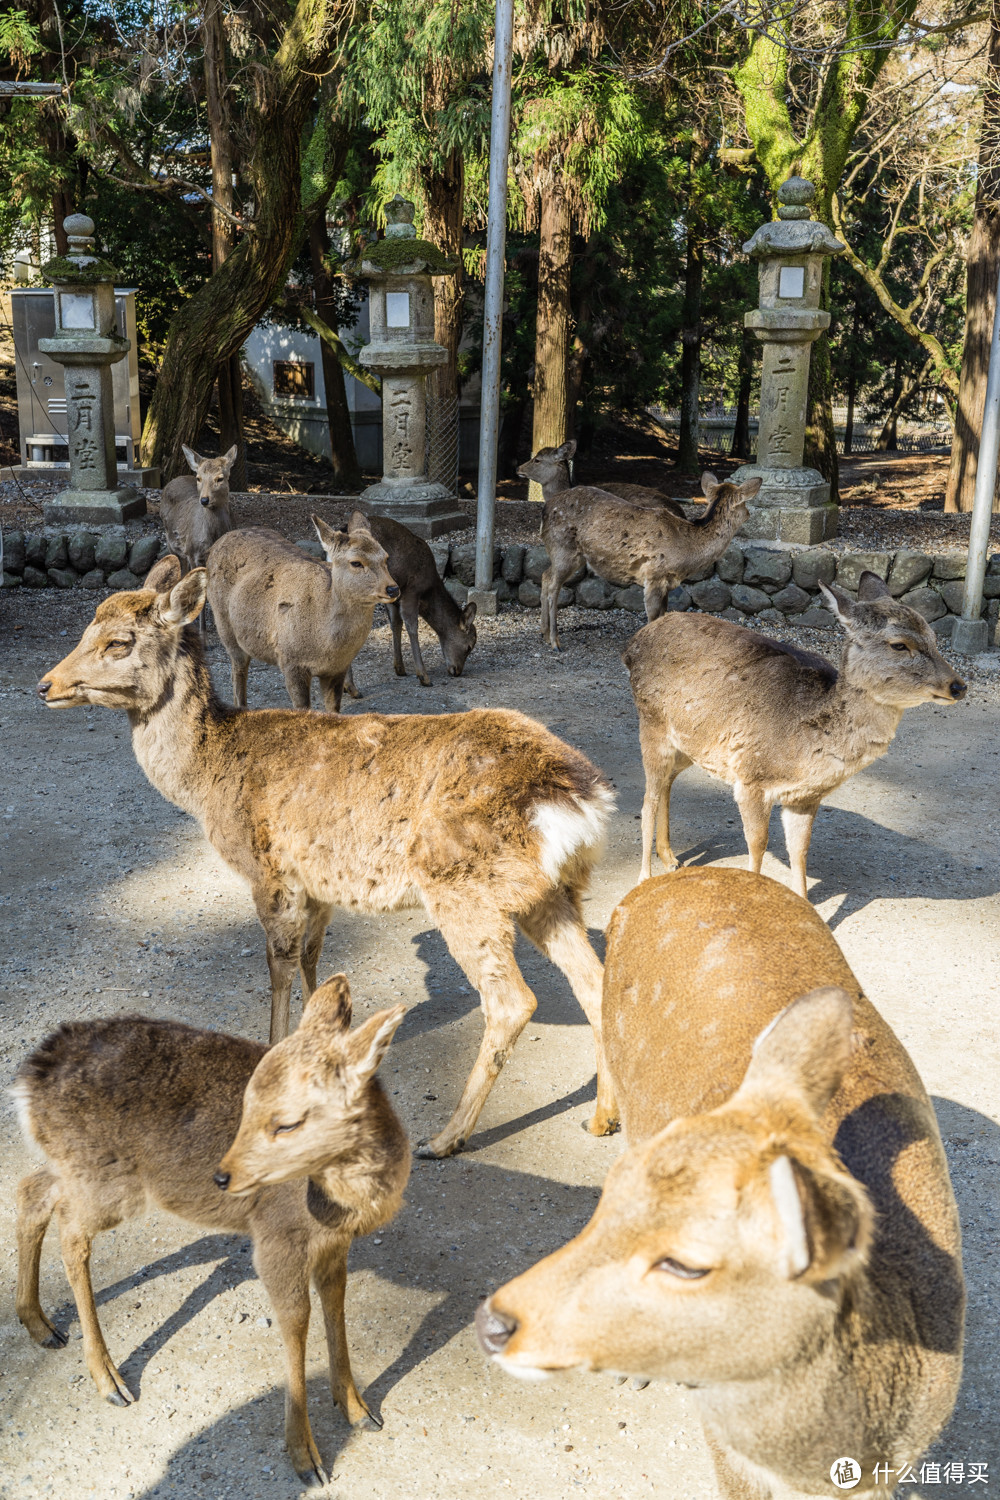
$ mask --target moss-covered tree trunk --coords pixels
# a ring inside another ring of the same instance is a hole
[[[704,261],[701,224],[694,212],[689,212],[686,235],[685,285],[682,328],[680,421],[677,463],[682,473],[692,474],[699,473],[701,338],[701,322]]]
[[[570,202],[561,179],[554,175],[542,192],[541,199],[532,437],[532,453],[546,447],[558,447],[567,440],[569,431],[568,364],[571,317],[572,226]],[[529,499],[541,501],[541,487],[532,481],[529,488]]]
[[[462,259],[464,212],[464,165],[461,151],[455,148],[446,159],[443,170],[423,169],[421,174],[425,197],[426,211],[423,233],[426,238],[458,265],[455,275],[434,277],[435,340],[448,351],[448,363],[432,370],[427,379],[428,394],[435,397],[457,399],[459,394],[457,361],[463,321],[463,266]]]
[[[325,340],[320,339],[321,354],[331,451],[331,461],[335,482],[339,489],[353,491],[360,487],[361,475],[355,446],[343,368],[334,351]],[[313,215],[309,228],[309,243],[317,313],[330,328],[337,329],[337,315],[329,258],[329,240],[323,215]]]
[[[226,260],[180,309],[172,322],[143,433],[143,462],[159,465],[163,481],[188,470],[180,446],[191,443],[203,422],[220,365],[238,351],[280,287],[302,235],[300,169],[302,131],[325,69],[348,21],[358,24],[359,8],[331,0],[298,0],[268,66],[261,69],[256,81],[257,106],[243,122],[251,139],[243,157],[242,173],[253,194],[255,218]]]

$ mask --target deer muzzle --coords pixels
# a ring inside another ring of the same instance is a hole
[[[518,1326],[517,1320],[492,1309],[488,1301],[480,1304],[475,1315],[475,1326],[478,1339],[483,1350],[491,1357],[502,1354],[508,1343]]]

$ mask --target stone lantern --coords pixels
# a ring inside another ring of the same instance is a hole
[[[65,385],[70,486],[43,508],[46,521],[55,523],[114,524],[146,513],[145,502],[132,487],[124,489],[118,485],[111,365],[124,358],[132,345],[117,330],[115,300],[116,269],[94,253],[94,222],[83,214],[72,214],[62,222],[70,244],[68,254],[45,263],[41,273],[55,288],[55,336],[39,340],[38,349],[66,368]]]
[[[359,352],[360,363],[382,376],[383,450],[383,479],[362,492],[361,501],[374,512],[398,520],[426,539],[470,524],[447,487],[428,479],[426,469],[427,428],[426,405],[426,374],[447,361],[447,351],[434,341],[434,302],[432,276],[454,274],[457,266],[430,243],[416,238],[413,204],[398,195],[386,206],[386,236],[363,248],[355,263],[356,273],[370,284],[370,342]]]
[[[831,502],[829,485],[816,470],[803,465],[811,345],[830,324],[830,313],[819,308],[824,259],[846,249],[823,223],[811,219],[809,207],[816,193],[812,183],[794,175],[778,190],[778,220],[763,224],[744,247],[744,253],[759,262],[759,309],[746,313],[744,321],[763,345],[757,461],[735,471],[733,483],[760,477],[764,483],[751,505],[751,515],[742,534],[757,539],[812,544],[837,534],[837,506]]]

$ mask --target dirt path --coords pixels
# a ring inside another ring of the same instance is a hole
[[[524,1386],[487,1367],[469,1324],[479,1297],[566,1240],[588,1218],[621,1138],[594,1142],[580,1128],[594,1098],[590,1035],[560,975],[528,950],[523,967],[541,1002],[464,1155],[443,1163],[416,1163],[405,1210],[384,1233],[354,1246],[347,1312],[356,1379],[385,1420],[383,1433],[350,1435],[329,1402],[321,1329],[313,1326],[309,1350],[311,1413],[319,1448],[334,1472],[329,1495],[450,1500],[591,1495],[706,1500],[716,1492],[690,1396],[668,1385],[637,1392],[597,1376]],[[36,678],[74,645],[93,605],[82,594],[46,592],[18,602],[15,632],[7,599],[0,601],[0,727],[5,1013],[0,1060],[4,1076],[61,1019],[136,1010],[265,1037],[267,976],[261,935],[245,890],[221,865],[194,825],[148,785],[133,760],[124,719],[105,710],[45,711],[32,693]],[[938,1106],[963,1218],[970,1292],[968,1365],[958,1412],[936,1451],[941,1460],[988,1461],[993,1485],[1000,1485],[997,1232],[1000,931],[1000,675],[984,668],[960,707],[910,711],[888,756],[839,791],[820,816],[812,848],[813,895],[869,993],[910,1049]],[[0,1365],[0,1494],[28,1499],[293,1496],[300,1492],[282,1451],[281,1343],[244,1245],[155,1214],[98,1239],[92,1268],[106,1338],[139,1402],[124,1412],[100,1403],[82,1364],[78,1325],[52,1231],[43,1260],[43,1300],[72,1338],[57,1354],[33,1346],[13,1315],[13,1189],[30,1161],[9,1110],[2,1118]],[[487,704],[513,705],[541,719],[599,763],[617,784],[620,812],[586,913],[595,936],[636,877],[641,779],[635,716],[618,655],[635,623],[631,616],[566,611],[563,655],[542,651],[536,616],[516,610],[485,626],[464,680],[444,678],[437,644],[427,646],[433,688],[392,676],[387,627],[379,629],[357,663],[367,709],[435,712]],[[388,1057],[384,1079],[414,1140],[447,1119],[481,1038],[476,999],[420,911],[374,918],[338,914],[328,936],[322,972],[348,970],[360,1018],[400,995],[413,1006]],[[693,859],[743,863],[739,826],[727,789],[692,770],[675,788],[675,844]],[[276,672],[252,670],[251,703],[285,702]],[[211,654],[220,689],[229,683],[218,645]]]

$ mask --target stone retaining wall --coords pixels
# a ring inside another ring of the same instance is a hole
[[[762,620],[824,628],[835,624],[832,615],[823,607],[818,584],[834,582],[855,596],[861,573],[867,569],[887,581],[892,594],[916,609],[940,635],[948,635],[961,611],[966,558],[964,551],[932,554],[905,549],[876,552],[839,552],[823,547],[768,546],[738,537],[712,568],[670,592],[668,606],[672,610],[697,609],[741,621],[752,615]],[[94,532],[48,528],[39,532],[8,531],[4,537],[3,587],[121,589],[138,588],[150,567],[167,549],[161,534],[146,532],[129,538],[123,527]],[[543,546],[510,543],[494,548],[494,584],[500,602],[517,602],[529,608],[539,607],[541,578],[549,559]],[[624,608],[644,615],[642,591],[637,587],[618,588],[582,569],[566,580],[559,603],[590,609]],[[462,604],[474,581],[475,545],[439,539],[429,544],[450,592]],[[990,557],[985,582],[986,615],[993,631],[1000,611],[1000,551]],[[323,556],[318,542],[303,539],[297,544],[312,555]]]

